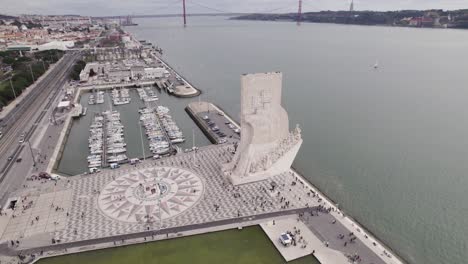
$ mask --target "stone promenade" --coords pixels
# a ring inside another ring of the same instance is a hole
[[[234,187],[221,176],[219,165],[230,160],[232,155],[227,146],[218,145],[205,147],[195,152],[178,155],[156,161],[148,160],[134,167],[128,165],[116,170],[107,170],[97,174],[83,175],[61,180],[55,185],[50,180],[32,187],[17,194],[18,204],[2,236],[2,240],[19,240],[18,249],[51,245],[52,238],[62,243],[73,242],[147,231],[172,228],[284,211],[314,206],[307,198],[309,190],[302,185],[290,186],[295,177],[289,174],[273,176],[270,180]],[[276,187],[275,191],[271,192],[272,181]]]

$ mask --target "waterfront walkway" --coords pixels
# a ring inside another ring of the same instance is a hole
[[[349,233],[354,230],[345,225],[339,225],[344,218],[332,210],[325,211],[328,205],[322,196],[303,183],[301,177],[292,171],[275,176],[268,180],[240,186],[232,186],[220,173],[219,164],[229,161],[232,155],[229,145],[214,145],[201,148],[196,152],[182,154],[158,160],[147,160],[136,166],[125,165],[115,170],[106,170],[97,174],[77,176],[57,182],[51,181],[30,181],[27,188],[12,194],[18,199],[17,210],[9,212],[2,238],[3,242],[16,241],[20,242],[3,253],[14,254],[36,254],[41,251],[57,254],[68,253],[71,247],[83,251],[99,248],[96,244],[117,243],[123,239],[125,245],[130,241],[143,242],[145,237],[174,234],[175,237],[187,234],[201,233],[207,230],[222,230],[246,225],[245,223],[255,221],[264,228],[274,244],[277,239],[277,232],[294,231],[294,226],[299,229],[307,246],[303,249],[299,247],[284,254],[286,260],[292,259],[314,252],[317,258],[327,259],[336,252],[341,252],[341,259],[350,254],[357,254],[366,263],[400,263],[397,258],[379,258],[383,252],[374,255],[373,250],[380,251],[380,246],[368,247],[361,243],[363,239],[357,231],[355,242],[350,242],[345,251],[338,243],[337,235],[343,232],[346,238],[343,242],[350,239]],[[156,197],[151,194],[143,196],[134,191],[139,185],[150,186],[155,178],[161,178],[160,186],[167,186],[160,190],[167,190],[158,202],[145,203]],[[279,224],[272,228],[267,222],[274,221]],[[283,223],[282,216],[292,216]],[[377,241],[369,236],[367,241]],[[336,224],[331,223],[333,218],[337,219]],[[272,182],[276,187],[272,192]],[[60,241],[54,244],[51,240]],[[315,216],[308,216],[312,212]]]
[[[127,165],[115,170],[106,170],[99,174],[76,176],[68,180],[62,179],[56,184],[52,181],[35,181],[29,183],[29,187],[11,195],[24,202],[18,203],[14,218],[11,218],[2,237],[2,241],[11,240],[20,240],[20,246],[15,250],[27,250],[32,243],[36,247],[51,246],[51,241],[35,240],[35,236],[28,236],[36,233],[37,225],[54,226],[53,237],[62,243],[83,242],[104,238],[164,229],[181,228],[188,226],[221,223],[218,221],[244,221],[256,216],[270,214],[271,217],[302,212],[305,207],[306,190],[299,188],[293,192],[285,191],[281,196],[271,195],[268,191],[273,181],[286,187],[288,179],[282,175],[278,175],[267,181],[237,187],[233,187],[221,176],[219,164],[228,161],[232,155],[227,146],[207,146],[194,153],[182,154],[156,161],[148,160],[136,166]],[[139,183],[141,175],[163,175],[160,168],[168,168],[170,180],[164,182],[174,190],[179,190],[175,196],[161,203],[160,208],[155,207],[152,215],[158,216],[158,210],[163,213],[161,221],[139,221],[141,212],[138,203],[138,197],[120,199],[119,193],[123,194],[127,192],[130,182]],[[59,220],[42,216],[54,214],[58,210],[66,215],[65,219]],[[67,205],[62,203],[63,197],[58,193],[69,193],[73,202]],[[51,198],[48,206],[41,206],[36,202],[29,204],[28,201],[39,201],[47,198]],[[201,184],[204,188],[185,185],[184,177],[189,177],[188,174],[197,176],[186,180],[193,185]],[[180,193],[187,188],[191,190],[200,190],[191,195]],[[176,178],[177,167],[191,173],[184,172]],[[116,194],[109,195],[108,190],[115,190]],[[126,214],[128,219],[124,221],[121,214]],[[39,221],[30,221],[39,216]],[[304,197],[302,202],[298,197]],[[96,200],[101,201],[96,205]]]
[[[298,221],[297,215],[296,217],[291,217],[273,220],[260,224],[262,228],[277,249],[286,261],[290,261],[296,259],[312,254],[319,260],[321,264],[343,264],[348,263],[348,259],[339,251],[328,247],[310,231],[306,225],[302,221]],[[280,243],[279,238],[281,234],[287,232],[296,233],[297,244],[288,246],[287,247]]]

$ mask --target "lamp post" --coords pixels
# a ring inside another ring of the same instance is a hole
[[[12,78],[9,79],[11,88],[13,92],[15,100],[17,98],[16,93],[13,86],[12,82]]]
[[[29,67],[33,82],[35,82],[35,80],[34,75],[32,69],[32,67],[29,63]]]
[[[141,121],[138,122],[139,126],[141,140],[141,144],[143,156],[143,159],[146,160],[145,150],[143,140],[142,131],[141,127],[142,125]]]
[[[43,60],[41,60],[43,67],[45,73],[46,69],[46,68]]]
[[[33,161],[33,165],[35,168],[36,164],[36,163],[34,155],[29,139],[27,139],[27,141],[31,154]]]

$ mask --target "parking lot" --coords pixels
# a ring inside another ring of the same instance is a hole
[[[240,129],[237,125],[232,123],[223,113],[217,111],[216,109],[212,111],[201,112],[197,113],[197,114],[205,125],[211,130],[207,131],[215,138],[218,143],[224,143],[229,142],[236,141],[240,140]]]

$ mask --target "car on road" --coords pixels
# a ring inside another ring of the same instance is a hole
[[[10,161],[14,158],[12,154],[11,156],[8,157],[8,161]]]

